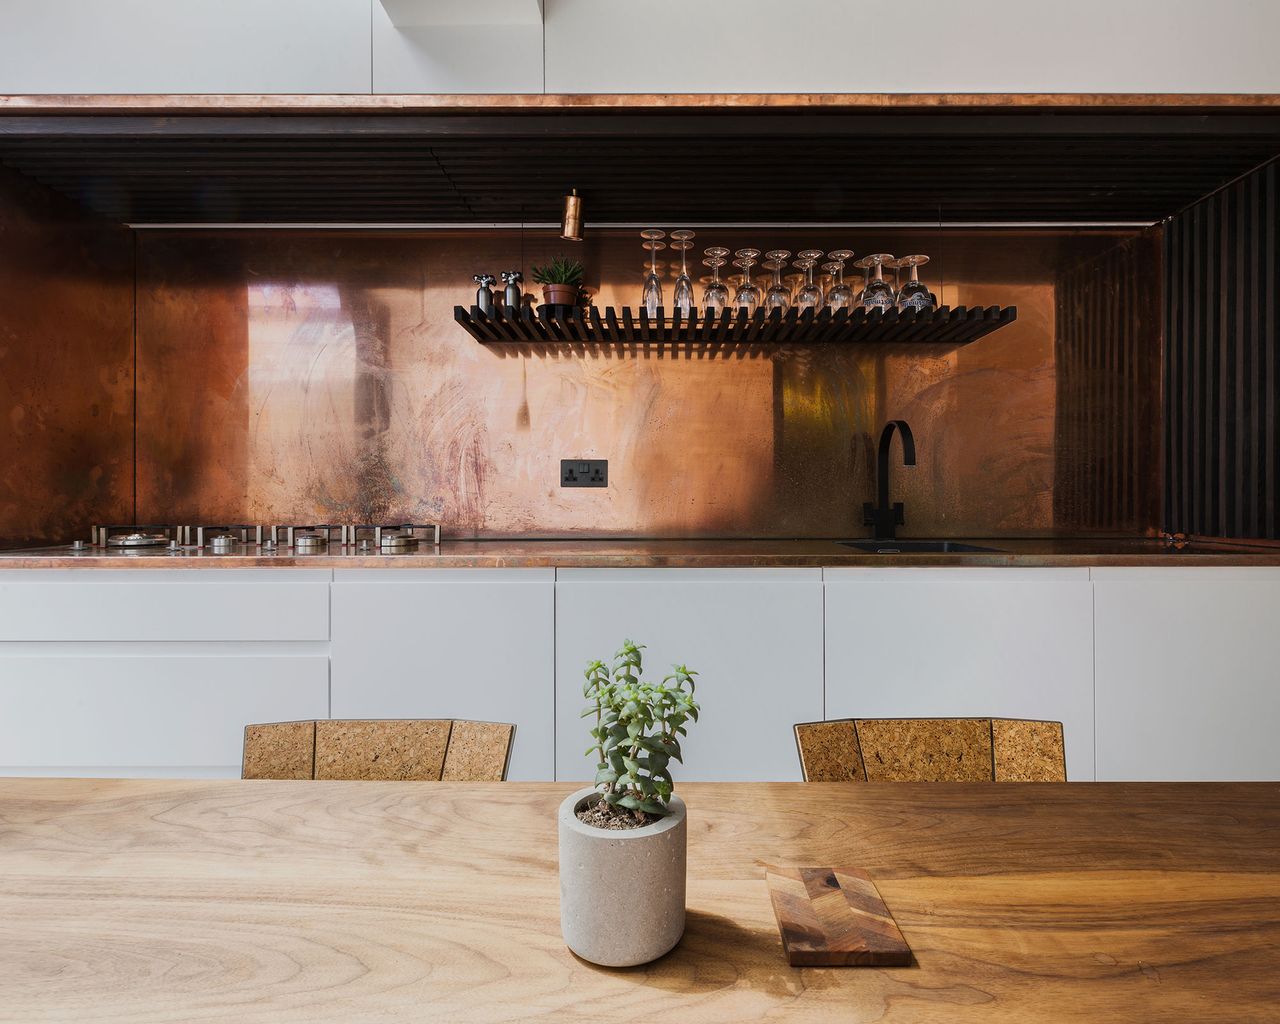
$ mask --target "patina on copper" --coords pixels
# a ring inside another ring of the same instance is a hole
[[[126,520],[133,512],[133,312],[132,237],[126,229],[89,220],[67,200],[0,167],[0,421],[4,426],[0,460],[0,548],[85,537],[92,522]]]
[[[450,537],[861,537],[861,504],[873,493],[872,439],[887,418],[906,418],[915,429],[921,464],[895,476],[894,499],[907,503],[906,536],[1065,536],[1096,526],[1092,492],[1057,500],[1060,445],[1055,423],[1077,391],[1060,385],[1055,298],[1058,276],[1129,237],[1122,231],[871,229],[704,230],[695,239],[696,254],[708,245],[924,252],[934,257],[923,276],[945,304],[1018,305],[1019,321],[966,348],[786,349],[758,359],[679,359],[653,354],[497,359],[452,322],[453,305],[471,302],[474,272],[524,268],[564,251],[583,258],[599,305],[637,305],[645,255],[634,232],[592,230],[580,246],[556,238],[557,231],[315,232],[139,232],[138,515],[148,519],[436,521]],[[1136,399],[1159,403],[1159,373],[1092,403],[1089,413],[1141,438],[1148,424],[1120,407]],[[559,488],[560,458],[609,458],[609,489]],[[1157,524],[1130,518],[1137,531]],[[664,265],[668,292],[676,270]],[[1158,331],[1140,340],[1158,347]]]

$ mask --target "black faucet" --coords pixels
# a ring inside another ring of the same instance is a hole
[[[909,467],[916,466],[914,438],[907,422],[903,420],[890,420],[883,428],[879,441],[877,471],[878,507],[866,502],[863,509],[863,523],[874,527],[874,540],[892,540],[896,538],[896,526],[904,524],[904,505],[900,502],[889,504],[889,456],[892,439],[895,430],[900,434],[903,453],[903,465]]]

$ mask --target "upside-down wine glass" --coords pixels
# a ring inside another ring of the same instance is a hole
[[[751,268],[755,265],[760,254],[759,250],[748,248],[737,250],[735,254],[738,258],[733,265],[743,270],[743,280],[734,297],[734,305],[741,309],[745,309],[749,316],[753,316],[759,306],[761,299],[761,290],[753,284],[751,277]]]
[[[703,250],[706,257],[702,262],[712,270],[712,276],[703,293],[703,303],[706,313],[719,313],[729,305],[730,292],[719,276],[720,268],[726,265],[729,252],[727,248],[715,246]]]
[[[914,310],[918,313],[932,312],[935,307],[933,297],[929,289],[918,279],[918,268],[930,261],[928,255],[909,255],[901,258],[895,262],[900,267],[910,267],[910,276],[908,281],[901,286],[897,299],[897,308],[901,311]]]
[[[861,306],[868,310],[880,309],[886,312],[894,308],[896,298],[892,285],[884,280],[883,269],[886,265],[891,265],[894,259],[893,255],[881,253],[867,256],[856,265],[862,266],[865,262],[868,272],[868,280],[861,297]]]
[[[683,317],[688,318],[694,305],[694,296],[693,283],[687,272],[687,251],[692,247],[695,234],[692,230],[680,229],[671,232],[671,248],[680,252],[681,264],[680,273],[676,280],[673,295],[673,306]]]
[[[651,266],[643,287],[641,304],[650,316],[657,316],[657,310],[663,305],[662,283],[657,271],[656,253],[667,246],[662,240],[666,233],[658,229],[645,229],[640,233],[644,240],[643,247],[650,252]]]
[[[771,250],[765,254],[769,259],[763,266],[772,271],[772,281],[765,295],[765,304],[766,310],[780,309],[785,312],[791,304],[791,293],[789,288],[783,283],[781,273],[786,266],[786,261],[791,255],[790,251],[780,250]]]
[[[805,272],[804,284],[796,291],[795,304],[801,310],[812,309],[816,312],[822,308],[824,300],[824,292],[814,279],[814,269],[823,254],[822,250],[810,250],[799,251],[797,260],[794,265]]]
[[[829,271],[833,278],[833,283],[826,297],[827,305],[831,307],[833,311],[844,308],[851,308],[854,304],[854,296],[853,289],[844,282],[844,275],[845,263],[854,253],[849,250],[836,250],[827,254],[830,262],[823,265],[823,269]]]

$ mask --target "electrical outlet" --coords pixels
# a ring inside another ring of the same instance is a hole
[[[561,464],[561,487],[608,487],[608,461],[603,459],[584,460],[580,459],[562,459]]]

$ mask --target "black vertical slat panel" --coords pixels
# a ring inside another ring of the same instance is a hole
[[[1277,322],[1277,292],[1280,287],[1280,260],[1276,250],[1277,168],[1271,163],[1174,217],[1166,228],[1165,271],[1167,337],[1165,347],[1166,527],[1174,531],[1214,536],[1280,539],[1278,516],[1280,477],[1276,408],[1280,397],[1280,326]]]
[[[1185,532],[1195,532],[1200,524],[1200,496],[1203,492],[1203,462],[1200,424],[1202,397],[1203,368],[1201,364],[1204,346],[1196,344],[1194,340],[1203,336],[1202,310],[1207,299],[1208,283],[1201,271],[1201,262],[1199,255],[1203,250],[1203,224],[1205,211],[1202,205],[1192,211],[1188,247],[1184,253],[1190,267],[1189,312],[1190,321],[1188,343],[1187,386],[1191,399],[1184,429],[1189,449],[1189,470],[1187,482],[1187,514],[1184,528]]]
[[[1181,290],[1183,286],[1181,275],[1166,271],[1165,294],[1165,394],[1161,407],[1165,414],[1164,424],[1165,444],[1165,523],[1166,527],[1182,515],[1174,496],[1181,493],[1179,486],[1183,469],[1183,439],[1174,426],[1178,420],[1175,404],[1183,401],[1184,388],[1180,386],[1183,379],[1183,318],[1181,314]],[[1183,240],[1183,225],[1177,221],[1170,221],[1165,228],[1165,267],[1184,266],[1178,256]]]
[[[1246,222],[1249,209],[1247,184],[1235,196],[1233,280],[1232,295],[1234,354],[1233,366],[1234,388],[1240,397],[1230,417],[1231,441],[1229,446],[1233,479],[1231,491],[1232,504],[1230,522],[1233,535],[1245,536],[1246,507],[1250,502],[1247,494],[1252,477],[1246,471],[1247,454],[1251,438],[1247,425],[1252,399],[1253,381],[1246,377],[1249,314],[1246,289],[1251,261],[1247,259],[1247,245],[1250,239]]]
[[[1183,283],[1180,316],[1182,324],[1181,389],[1179,393],[1182,415],[1178,430],[1182,452],[1182,470],[1180,474],[1180,489],[1177,500],[1181,514],[1177,524],[1173,528],[1174,532],[1188,530],[1192,515],[1193,476],[1194,454],[1190,434],[1196,377],[1193,371],[1191,338],[1194,334],[1194,312],[1192,306],[1195,290],[1192,278],[1192,262],[1189,252],[1192,240],[1190,225],[1182,217],[1180,225],[1180,244],[1178,259]]]
[[[1277,404],[1280,400],[1280,354],[1276,351],[1280,342],[1280,328],[1277,324],[1277,280],[1280,276],[1280,257],[1276,247],[1277,185],[1277,166],[1273,164],[1266,168],[1264,193],[1260,213],[1264,231],[1260,248],[1260,295],[1262,303],[1261,329],[1259,335],[1259,346],[1262,354],[1260,379],[1264,393],[1262,397],[1261,424],[1264,505],[1261,535],[1268,537],[1280,536],[1280,449],[1280,420],[1277,416]]]
[[[1160,282],[1161,240],[1156,233],[1146,233],[1066,270],[1055,279],[1056,447],[1054,497],[1055,526],[1066,531],[1076,529],[1115,532],[1140,532],[1159,526],[1162,495],[1157,488],[1162,444],[1155,409],[1160,405]]]

